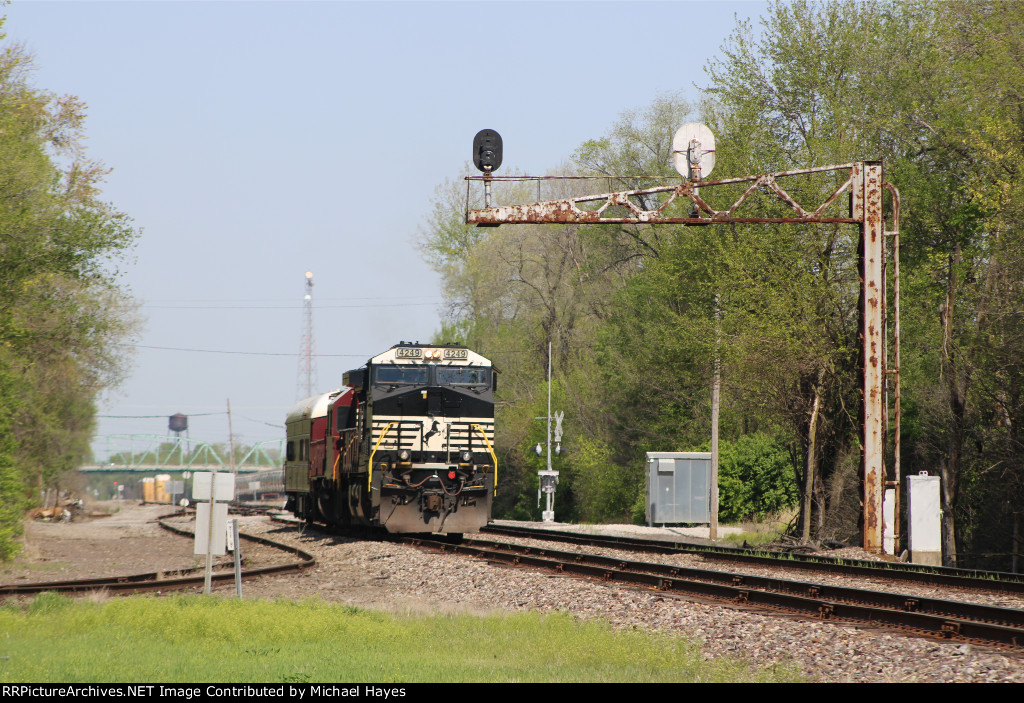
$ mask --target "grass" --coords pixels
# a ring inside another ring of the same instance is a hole
[[[580,622],[566,615],[515,614],[480,617],[465,615],[420,617],[395,615],[314,601],[243,601],[202,596],[140,597],[76,600],[47,592],[22,605],[8,604],[0,607],[0,682],[15,682],[333,682],[350,681],[405,682],[767,682],[800,680],[798,673],[785,667],[758,669],[741,660],[721,658],[705,661],[699,646],[686,639],[634,630],[619,631],[602,622]]]
[[[750,531],[746,531],[739,533],[733,533],[725,536],[724,540],[736,546],[741,546],[745,543],[748,547],[758,547],[773,543],[779,538],[779,534],[774,532]]]
[[[772,543],[778,540],[788,527],[795,514],[790,512],[770,517],[762,521],[745,521],[737,525],[729,525],[740,528],[742,532],[725,535],[724,540],[739,547],[745,543],[751,547],[758,547]]]

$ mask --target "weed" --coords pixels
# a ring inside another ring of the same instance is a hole
[[[27,612],[32,615],[42,615],[49,614],[67,609],[73,605],[73,600],[56,592],[46,591],[36,596],[28,605]]]
[[[797,680],[791,671],[758,670],[741,661],[723,658],[707,661],[698,644],[687,639],[637,630],[615,630],[607,622],[579,621],[566,614],[517,613],[480,617],[467,615],[403,616],[330,604],[316,598],[303,601],[254,601],[181,595],[161,598],[136,596],[89,603],[51,593],[38,595],[25,609],[0,608],[0,629],[12,651],[20,652],[17,661],[5,662],[3,674],[9,680],[53,682],[162,680],[169,681],[295,682],[372,680],[402,682],[649,682]],[[437,651],[460,652],[438,668]],[[238,651],[250,656],[250,666],[239,666]]]

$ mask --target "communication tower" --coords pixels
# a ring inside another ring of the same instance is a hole
[[[300,346],[296,400],[311,397],[317,385],[315,342],[313,332],[313,274],[310,270],[305,273],[306,280],[303,313],[303,331]]]

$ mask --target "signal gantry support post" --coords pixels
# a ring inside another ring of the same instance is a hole
[[[860,228],[861,270],[862,403],[863,549],[877,553],[883,552],[883,491],[886,485],[896,488],[897,500],[900,480],[899,431],[899,357],[898,236],[899,192],[885,180],[881,161],[861,161],[844,164],[715,180],[692,180],[670,185],[531,203],[469,209],[467,192],[467,225],[492,226],[503,224],[667,224],[690,226],[751,223],[774,224],[812,224],[835,223],[856,225]],[[781,186],[787,179],[833,171],[839,184],[816,205],[805,207]],[[886,258],[885,237],[893,237],[896,324],[893,340],[895,366],[887,367],[885,264]],[[887,481],[885,458],[887,427],[885,386],[887,375],[892,377],[895,390],[894,423],[894,479]],[[790,209],[783,217],[744,216],[741,210],[755,192],[767,193]],[[746,190],[725,210],[715,210],[701,194],[714,189],[737,184],[748,184]],[[538,177],[504,177],[488,174],[468,177],[467,181],[495,182],[533,180]],[[883,193],[888,191],[892,199],[892,230],[887,232],[883,215]],[[835,214],[836,204],[845,193],[850,201],[847,215]],[[644,209],[636,203],[661,198],[655,209]]]
[[[860,215],[862,300],[861,317],[863,383],[862,421],[863,443],[863,548],[870,552],[882,553],[883,522],[882,518],[883,486],[886,478],[884,460],[886,434],[885,411],[885,360],[886,356],[884,270],[885,260],[883,206],[883,171],[881,162],[867,162],[860,168],[854,184],[852,201],[855,215]]]

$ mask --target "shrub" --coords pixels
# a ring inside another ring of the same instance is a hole
[[[744,520],[759,520],[795,505],[799,497],[788,449],[774,438],[761,432],[743,436],[734,442],[721,441],[719,447],[719,519],[724,522],[736,522]]]

